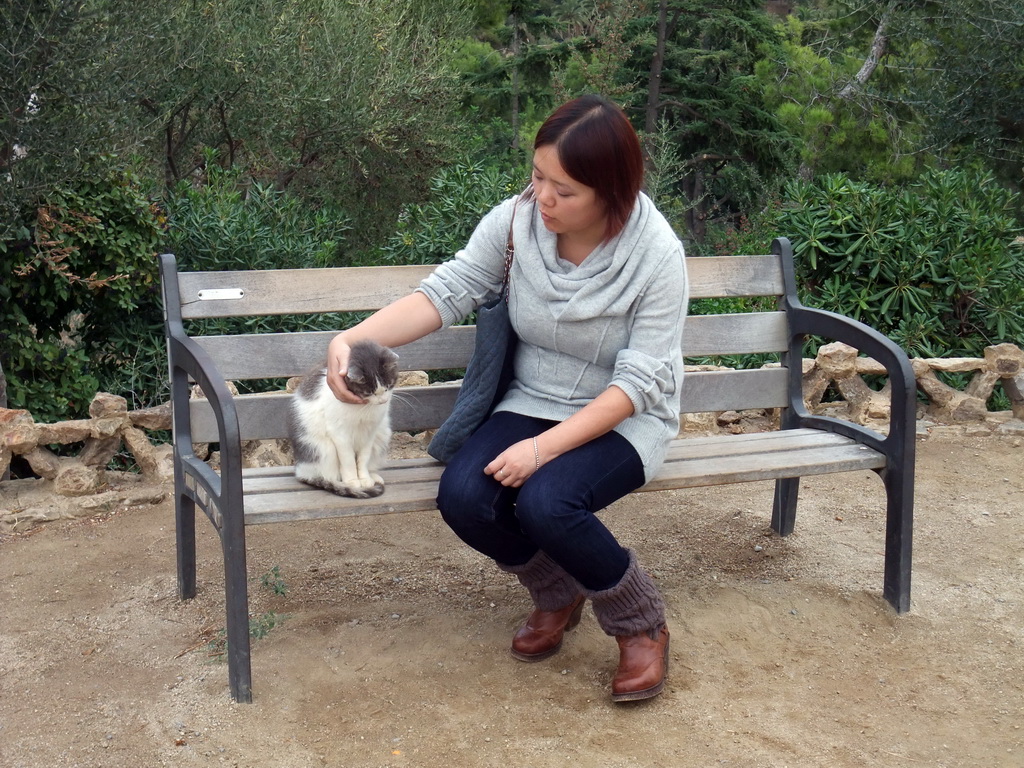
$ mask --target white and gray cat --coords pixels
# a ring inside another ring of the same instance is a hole
[[[384,482],[378,473],[386,458],[391,435],[390,420],[390,400],[399,375],[398,354],[370,340],[352,344],[346,381],[351,392],[367,400],[363,405],[340,402],[326,384],[326,368],[315,369],[303,377],[296,390],[289,409],[289,431],[293,449],[296,479],[339,495],[363,498],[377,497],[384,492]]]

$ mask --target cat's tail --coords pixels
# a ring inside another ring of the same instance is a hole
[[[385,489],[383,482],[376,482],[370,487],[358,487],[339,482],[333,482],[321,477],[298,477],[299,480],[311,486],[325,490],[340,496],[356,498],[372,498],[382,495]]]

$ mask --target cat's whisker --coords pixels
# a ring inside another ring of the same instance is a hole
[[[391,398],[392,402],[399,402],[405,405],[407,405],[414,401],[411,393],[397,389],[391,392]]]

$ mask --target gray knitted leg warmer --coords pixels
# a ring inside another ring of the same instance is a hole
[[[647,633],[653,640],[666,623],[664,602],[659,591],[651,578],[639,565],[632,551],[627,550],[629,555],[629,565],[620,582],[610,589],[599,591],[584,590],[584,594],[590,599],[599,624],[606,634],[616,637],[630,637]]]
[[[543,611],[557,611],[569,605],[583,592],[581,585],[545,553],[539,550],[530,561],[522,565],[512,566],[496,563],[501,570],[516,575],[520,582],[529,591],[535,607]]]

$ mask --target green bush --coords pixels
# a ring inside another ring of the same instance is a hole
[[[374,259],[377,263],[398,264],[435,264],[451,258],[459,249],[463,248],[482,217],[499,202],[521,191],[528,181],[528,173],[523,169],[521,173],[501,167],[472,162],[461,162],[440,171],[432,180],[430,201],[422,205],[409,205],[399,220],[397,233],[379,250]]]
[[[224,170],[211,162],[207,164],[208,174],[204,186],[194,187],[188,182],[179,183],[167,202],[169,224],[165,248],[177,256],[179,269],[194,270],[272,269],[341,266],[345,264],[342,248],[346,233],[350,228],[347,217],[339,211],[327,209],[313,210],[297,198],[266,185],[247,181],[237,173]]]
[[[1005,342],[1024,344],[1024,251],[1020,237],[1024,230],[1013,214],[1017,195],[1000,186],[991,174],[961,169],[929,172],[905,188],[884,188],[852,180],[841,174],[825,176],[814,182],[792,182],[787,186],[777,230],[793,240],[799,282],[808,304],[847,314],[864,321],[890,336],[912,356],[980,356],[987,345]]]
[[[94,393],[104,386],[105,373],[121,365],[110,339],[123,330],[126,316],[151,314],[157,306],[157,275],[155,254],[163,220],[159,210],[142,194],[135,176],[114,168],[108,158],[99,158],[88,164],[75,185],[60,189],[25,214],[13,237],[0,241],[0,273],[6,276],[0,287],[0,360],[7,378],[9,407],[28,409],[38,421],[54,421],[84,415]]]

